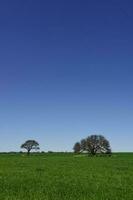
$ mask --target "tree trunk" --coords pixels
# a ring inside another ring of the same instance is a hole
[[[30,150],[28,150],[27,153],[28,157],[30,154]]]
[[[94,148],[91,152],[92,156],[95,156],[96,154],[96,152]]]

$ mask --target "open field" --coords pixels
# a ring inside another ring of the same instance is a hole
[[[0,154],[0,200],[133,200],[133,154],[115,154],[111,157],[97,157],[75,156],[72,154],[42,154],[27,156],[22,154],[16,155],[4,155]]]

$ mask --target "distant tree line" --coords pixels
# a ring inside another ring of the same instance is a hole
[[[100,135],[91,135],[86,138],[81,140],[80,142],[76,142],[73,148],[74,152],[76,153],[87,152],[89,154],[94,156],[95,155],[100,153],[101,154],[107,154],[111,155],[111,147],[109,142],[104,136]]]
[[[80,142],[76,142],[73,148],[74,152],[77,153],[83,153],[85,152],[89,154],[90,155],[103,154],[107,154],[111,155],[111,147],[109,142],[104,136],[100,135],[91,135],[86,138],[81,140]],[[32,150],[39,150],[39,143],[37,141],[33,140],[26,140],[21,146],[21,148],[26,150],[28,155],[29,155]],[[49,153],[52,153],[52,151],[49,151]]]

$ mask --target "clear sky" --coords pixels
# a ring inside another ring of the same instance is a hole
[[[91,134],[102,134],[110,140],[113,151],[133,151],[133,11],[133,0],[123,0],[44,0],[1,0],[0,3],[0,151],[19,151],[21,143],[28,139],[36,139],[40,144],[41,150],[67,151],[72,150],[73,144],[83,138]]]

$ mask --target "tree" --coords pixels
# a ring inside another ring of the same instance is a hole
[[[110,151],[111,153],[111,149],[109,141],[103,136],[101,135],[92,135],[88,137],[86,141],[87,148],[86,150],[93,155],[96,155],[98,153],[106,153]]]
[[[74,146],[74,148],[73,148],[75,152],[86,151],[90,154],[92,155],[96,155],[98,153],[107,154],[111,155],[111,149],[109,141],[103,136],[101,135],[92,135],[86,138],[87,139],[82,139],[80,143],[77,142]]]
[[[27,150],[27,154],[29,155],[31,150],[34,150],[32,149],[37,150],[39,149],[39,143],[37,141],[33,140],[28,140],[23,144],[22,143],[21,148],[23,148]]]
[[[75,143],[75,144],[73,148],[74,152],[76,153],[80,153],[81,147],[79,142]]]

